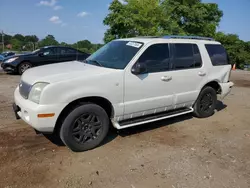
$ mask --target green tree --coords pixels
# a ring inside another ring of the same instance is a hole
[[[250,64],[250,45],[249,47],[250,42],[245,42],[239,39],[239,36],[234,34],[225,34],[222,32],[218,32],[217,34],[216,32],[215,39],[220,42],[221,42],[226,49],[230,59],[231,64],[237,64],[235,65],[239,68],[243,68],[244,64]]]
[[[215,35],[217,27],[223,14],[218,8],[218,4],[213,4],[203,3],[199,0],[127,0],[125,4],[120,3],[118,0],[114,0],[109,7],[109,13],[102,23],[110,27],[106,32],[103,41],[108,42],[114,39],[119,38],[138,36],[142,35],[151,36],[165,35],[170,34],[211,36]]]
[[[72,47],[81,51],[88,53],[92,53],[99,49],[101,46],[102,48],[102,44],[94,44],[87,40],[82,40],[80,41],[79,41],[73,44]]]
[[[11,35],[5,34],[4,35],[4,44],[6,45],[12,43],[10,42],[12,38],[12,36]]]
[[[47,46],[54,45],[59,45],[58,41],[56,41],[55,37],[52,35],[47,35],[46,37],[39,42],[39,47]]]
[[[24,42],[25,37],[24,36],[20,34],[17,34],[13,36],[13,38],[19,40],[20,42]]]
[[[146,0],[142,1],[136,0],[128,0],[126,4],[121,4],[118,0],[114,0],[111,4],[109,8],[110,13],[106,17],[103,22],[104,24],[109,26],[109,29],[106,31],[104,39],[105,42],[108,42],[114,39],[119,38],[130,37],[142,35],[158,35],[163,34],[163,30],[161,26],[163,22],[167,20],[160,5],[160,0]]]
[[[17,50],[21,50],[22,48],[22,42],[15,38],[12,38],[10,41],[10,42],[12,45],[12,49]]]
[[[83,40],[79,41],[77,43],[73,44],[74,47],[79,49],[82,48],[91,49],[92,47],[92,43],[90,41],[86,40]]]
[[[180,28],[188,35],[209,36],[214,36],[216,32],[216,29],[219,24],[220,20],[223,15],[223,12],[219,9],[217,4],[213,3],[203,3],[199,0],[164,0],[161,6],[165,7],[164,8],[164,12],[168,15],[170,15],[170,20],[171,20],[175,23],[177,23]]]
[[[26,42],[30,42],[35,43],[39,41],[38,37],[35,35],[28,35],[24,37],[24,41]]]
[[[60,46],[64,46],[69,47],[72,45],[70,45],[65,42],[61,42],[60,45]]]
[[[92,53],[96,51],[104,45],[102,44],[92,44],[91,54]]]

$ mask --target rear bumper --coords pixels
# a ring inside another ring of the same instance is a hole
[[[220,98],[223,99],[231,92],[232,88],[234,85],[234,83],[232,82],[229,82],[225,83],[219,83],[219,84],[221,88],[221,93]]]

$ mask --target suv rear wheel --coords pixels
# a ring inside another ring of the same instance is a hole
[[[196,101],[194,105],[194,115],[199,118],[205,118],[213,115],[216,106],[217,100],[217,95],[215,89],[212,88],[212,87],[206,86],[208,87],[203,88],[199,95],[197,100]]]
[[[95,104],[91,103],[87,103],[77,107],[68,115],[64,121],[60,130],[60,137],[63,142],[73,151],[79,152],[89,150],[94,148],[98,146],[104,139],[107,135],[109,128],[109,119],[107,114],[105,110],[99,106]]]

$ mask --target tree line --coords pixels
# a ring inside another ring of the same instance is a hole
[[[27,35],[25,36],[20,34],[16,34],[12,36],[7,34],[4,34],[4,45],[5,45],[7,49],[8,47],[12,49],[9,50],[18,51],[32,51],[36,49],[41,47],[53,45],[58,46],[65,46],[72,47],[84,52],[91,53],[95,52],[98,49],[103,45],[101,44],[94,44],[87,40],[81,40],[73,44],[69,44],[64,42],[58,42],[53,35],[48,35],[44,38],[40,40],[39,39],[36,35]]]
[[[218,4],[212,3],[204,3],[200,0],[124,0],[124,4],[117,0],[113,0],[109,7],[109,13],[104,20],[103,23],[109,27],[104,36],[104,41],[108,42],[114,39],[121,38],[139,36],[152,36],[175,35],[189,35],[211,37],[223,44],[227,50],[230,58],[230,62],[240,68],[243,68],[244,64],[250,64],[250,41],[247,42],[240,40],[238,35],[234,34],[226,34],[222,32],[216,32],[224,12],[218,8]]]
[[[223,11],[218,8],[218,4],[214,3],[204,3],[200,0],[124,0],[124,4],[117,0],[113,0],[109,7],[109,14],[104,18],[103,22],[108,28],[104,36],[104,42],[106,43],[114,39],[141,36],[152,36],[175,35],[190,35],[212,37],[216,40],[222,43],[227,50],[230,58],[230,62],[239,68],[243,68],[244,64],[250,64],[250,41],[247,42],[239,39],[239,36],[235,34],[228,34],[216,31],[223,16]],[[28,50],[35,48],[51,45],[71,46],[85,52],[92,53],[101,47],[103,44],[94,44],[87,40],[82,40],[72,44],[68,44],[64,42],[59,43],[53,35],[48,35],[40,41],[36,35],[30,35],[24,36],[20,34],[17,34],[13,36],[5,35],[5,44],[12,44],[12,49],[17,50],[23,49]]]

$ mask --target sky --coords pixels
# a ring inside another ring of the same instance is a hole
[[[103,20],[108,13],[108,6],[112,0],[0,0],[0,30],[2,30],[6,33],[12,35],[18,33],[25,35],[37,35],[40,39],[49,34],[55,35],[56,40],[61,42],[64,41],[68,43],[73,43],[78,41],[87,39],[94,43],[102,43],[105,31],[108,27],[103,25]],[[210,3],[217,3],[224,14],[219,27],[218,30],[227,33],[231,33],[238,34],[241,40],[250,41],[250,0],[203,0],[203,2]]]

